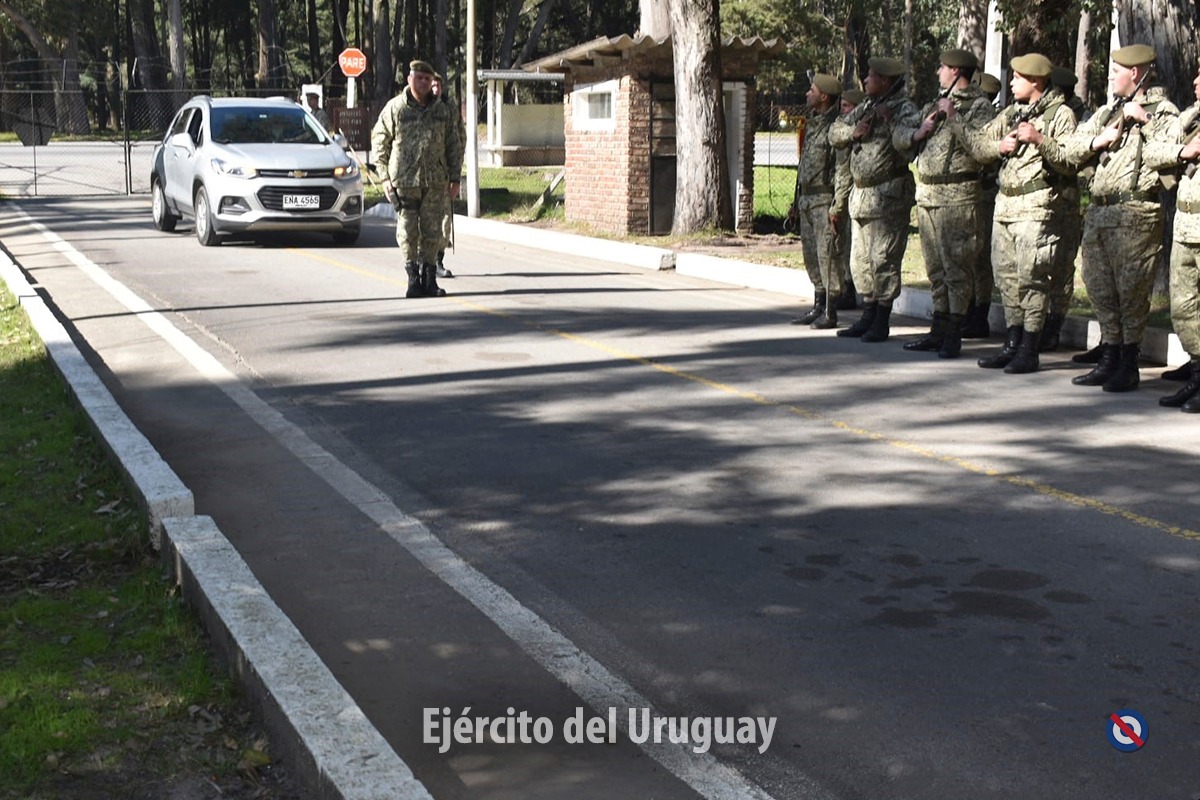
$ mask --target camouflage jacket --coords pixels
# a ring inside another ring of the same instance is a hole
[[[1159,175],[1145,160],[1146,142],[1165,133],[1179,115],[1177,107],[1167,99],[1162,87],[1151,87],[1140,104],[1150,116],[1149,124],[1129,126],[1125,134],[1104,157],[1092,149],[1092,140],[1120,114],[1121,100],[1102,107],[1072,135],[1063,138],[1063,147],[1068,158],[1074,166],[1095,165],[1095,172],[1090,185],[1092,201],[1087,214],[1088,224],[1103,227],[1120,227],[1127,223],[1131,215],[1151,218],[1162,213],[1159,201]],[[1131,198],[1114,204],[1101,204],[1104,199],[1115,200],[1119,198]]]
[[[834,194],[837,159],[837,153],[829,141],[829,130],[837,115],[837,109],[824,113],[814,114],[807,118],[803,147],[799,160],[794,202],[797,210],[816,205],[831,203]]]
[[[893,132],[893,144],[899,151],[915,153],[919,182],[916,189],[916,203],[926,207],[977,204],[981,197],[981,184],[979,178],[982,166],[959,143],[947,124],[941,122],[925,140],[914,144],[913,137],[926,118],[937,110],[938,104],[936,100],[924,106],[914,126],[897,125]],[[949,96],[959,116],[967,127],[978,128],[990,121],[996,114],[996,110],[978,86],[970,85],[952,91]]]
[[[1160,132],[1146,145],[1143,158],[1146,165],[1153,169],[1175,172],[1174,168],[1182,165],[1178,157],[1183,143],[1191,136],[1200,135],[1200,103],[1195,103],[1170,122],[1166,129]],[[1200,244],[1200,170],[1196,170],[1191,178],[1183,171],[1178,172],[1178,203],[1174,219],[1173,240],[1190,244]]]
[[[849,201],[849,214],[856,219],[870,219],[906,213],[913,203],[914,186],[906,155],[896,150],[892,143],[892,133],[897,126],[920,125],[918,109],[901,91],[880,104],[891,116],[890,122],[877,112],[877,105],[868,98],[851,112],[838,118],[830,128],[830,140],[836,148],[849,148],[849,169],[853,183]],[[857,143],[853,139],[854,127],[869,114],[872,122],[869,134]]]
[[[1022,145],[1002,162],[998,178],[999,190],[996,201],[995,219],[1004,223],[1024,220],[1051,220],[1071,211],[1076,172],[1066,158],[1060,141],[1074,130],[1076,123],[1074,112],[1062,102],[1062,93],[1055,88],[1043,95],[1032,107],[1029,122],[1046,137],[1040,146]],[[1000,142],[1017,127],[1018,118],[1030,108],[1026,103],[1013,103],[981,128],[970,129],[957,115],[948,125],[960,143],[977,162],[987,164],[1001,159]]]
[[[371,141],[378,174],[400,188],[423,188],[444,186],[460,177],[464,150],[460,128],[455,110],[451,104],[434,100],[424,107],[418,104],[407,87],[385,105],[372,131]]]

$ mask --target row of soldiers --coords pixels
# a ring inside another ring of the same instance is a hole
[[[1090,117],[1072,91],[1073,75],[1036,52],[1012,58],[1011,104],[998,111],[992,101],[1000,82],[978,72],[975,54],[957,48],[940,54],[938,97],[919,110],[903,92],[904,64],[892,58],[871,58],[861,103],[838,102],[849,95],[832,75],[815,75],[807,99],[810,112],[798,168],[794,215],[803,241],[805,265],[816,290],[814,308],[792,322],[837,328],[837,311],[856,288],[866,302],[860,319],[836,335],[880,343],[889,339],[892,304],[901,291],[900,271],[913,204],[935,312],[930,331],[904,348],[954,359],[960,354],[963,338],[986,338],[993,286],[999,291],[1006,323],[1005,343],[998,352],[978,360],[980,367],[1019,375],[1039,370],[1039,353],[1055,349],[1073,292],[1076,255],[1082,250],[1082,276],[1102,331],[1100,345],[1071,359],[1092,369],[1072,382],[1113,392],[1133,391],[1139,384],[1138,356],[1148,317],[1154,269],[1162,248],[1165,192],[1179,186],[1170,263],[1172,323],[1191,362],[1169,376],[1186,382],[1181,390],[1158,401],[1164,406],[1200,414],[1200,178],[1194,177],[1200,152],[1200,74],[1193,83],[1197,102],[1181,114],[1160,87],[1148,85],[1156,58],[1152,47],[1137,43],[1112,52],[1108,83],[1115,99]],[[1086,215],[1079,213],[1082,189],[1091,192]]]

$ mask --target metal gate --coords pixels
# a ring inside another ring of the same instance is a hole
[[[650,160],[650,210],[649,233],[654,234],[670,233],[673,223],[676,195],[676,156],[675,87],[673,81],[651,83],[650,136],[648,156]]]

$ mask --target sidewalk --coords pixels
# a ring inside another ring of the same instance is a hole
[[[0,254],[0,274],[26,310],[61,373],[141,501],[188,600],[198,609],[212,636],[237,671],[291,762],[292,771],[307,784],[313,796],[346,798],[425,798],[429,795],[281,611],[211,519],[195,515],[190,492],[126,416],[75,347],[68,334],[18,266]],[[682,275],[806,298],[811,297],[812,287],[805,272],[476,219],[457,218],[459,233],[652,270],[674,270]],[[1152,330],[1147,339],[1146,356],[1174,364],[1186,360],[1175,336]],[[926,319],[932,310],[928,291],[905,289],[894,307],[899,314]],[[1097,324],[1074,318],[1063,329],[1064,342],[1081,348],[1098,339]],[[993,306],[993,330],[1003,327],[1001,310]]]

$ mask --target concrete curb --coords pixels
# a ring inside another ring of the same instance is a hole
[[[306,796],[336,800],[432,800],[431,796],[394,751],[271,598],[211,518],[194,516],[194,496],[127,416],[76,347],[60,321],[7,254],[0,252],[0,276],[24,309],[55,366],[149,519],[154,546],[160,547],[189,603],[196,609],[230,669],[256,703],[286,763],[306,787]]]
[[[253,575],[248,566],[209,516],[165,519],[163,553],[170,559],[186,599],[200,614],[205,626],[264,715],[274,740],[297,743],[291,765],[305,785],[316,790],[311,796],[361,800],[433,800],[429,793],[397,755]]]
[[[194,514],[194,496],[127,416],[76,347],[66,330],[16,265],[6,254],[0,253],[0,275],[17,298],[47,350],[52,363],[60,374],[98,438],[124,477],[149,520],[151,538],[157,548],[162,530],[162,521],[167,518]]]

